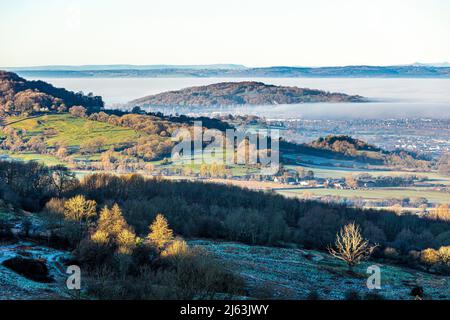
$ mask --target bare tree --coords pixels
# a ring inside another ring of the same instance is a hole
[[[351,223],[344,226],[336,236],[335,249],[330,246],[328,248],[329,253],[334,257],[338,259],[346,262],[350,270],[356,265],[363,261],[368,259],[377,245],[370,245],[368,240],[364,239],[361,234],[359,226],[358,227],[355,223]]]

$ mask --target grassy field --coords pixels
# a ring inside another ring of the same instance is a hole
[[[362,169],[339,167],[313,165],[309,166],[286,166],[287,168],[294,169],[301,167],[307,170],[312,170],[317,178],[328,178],[335,179],[344,178],[350,175],[369,174],[373,176],[396,176],[415,175],[421,177],[426,177],[428,181],[423,182],[431,187],[392,188],[377,188],[370,190],[351,190],[329,189],[318,188],[314,189],[303,189],[281,190],[278,192],[286,196],[303,197],[304,193],[306,192],[315,196],[338,196],[344,198],[351,198],[360,197],[367,200],[398,199],[411,198],[417,198],[422,197],[428,199],[429,202],[437,204],[446,203],[450,203],[450,194],[433,190],[432,191],[431,184],[441,184],[446,186],[450,186],[450,177],[442,175],[436,172],[417,172],[390,170],[380,167],[380,170],[370,169]]]
[[[316,196],[337,196],[347,198],[359,197],[370,200],[393,199],[416,198],[423,197],[434,203],[450,203],[450,194],[441,192],[424,189],[410,188],[380,188],[368,190],[344,190],[336,189],[314,188],[309,189],[301,189],[283,190],[277,191],[281,194],[288,196],[297,196],[302,197],[306,192]]]
[[[132,129],[121,127],[100,122],[72,116],[68,114],[54,114],[35,117],[25,118],[10,117],[7,122],[10,123],[9,127],[23,131],[27,137],[39,136],[44,137],[45,142],[48,147],[52,147],[56,145],[63,145],[72,151],[73,156],[78,160],[89,161],[96,161],[100,160],[100,153],[88,154],[81,154],[79,151],[83,143],[95,138],[103,138],[105,142],[102,148],[102,151],[122,145],[127,145],[135,142],[140,137],[147,135],[142,132],[138,132]],[[55,156],[44,154],[40,154],[32,152],[18,152],[14,153],[7,151],[0,151],[0,153],[5,154],[12,158],[27,161],[33,160],[48,165],[65,164]]]
[[[216,152],[213,156],[207,153],[204,154],[200,153],[195,153],[191,156],[185,156],[173,161],[169,167],[174,168],[190,168],[193,173],[200,173],[201,162],[203,161],[208,164],[214,163],[219,164],[223,161],[225,153],[221,150]],[[244,165],[236,164],[227,164],[226,168],[231,171],[232,176],[242,176],[250,174],[258,174],[259,172],[258,168],[248,167]],[[158,165],[160,162],[154,164]]]
[[[312,170],[317,178],[330,178],[334,179],[346,177],[350,175],[369,174],[373,176],[390,176],[411,175],[415,175],[428,178],[430,183],[441,184],[450,186],[450,176],[445,176],[440,174],[436,172],[415,172],[407,171],[385,170],[363,169],[365,170],[341,167],[323,166],[314,165],[310,166],[297,166],[289,165],[285,167],[292,169],[299,168],[303,168],[306,170]]]
[[[14,153],[2,151],[0,151],[0,154],[5,154],[9,156],[11,158],[20,160],[25,161],[34,161],[39,162],[45,164],[49,166],[64,164],[65,163],[53,156],[34,153]]]
[[[45,143],[50,147],[61,144],[71,148],[76,160],[91,161],[99,161],[101,157],[100,153],[90,154],[82,154],[78,152],[81,144],[94,138],[103,138],[107,141],[102,150],[106,150],[114,146],[135,142],[138,138],[146,135],[145,133],[126,128],[81,118],[73,117],[68,114],[56,114],[27,118],[22,118],[12,117],[7,120],[11,127],[17,130],[23,130],[28,137],[37,136],[41,136],[45,137]],[[46,155],[30,152],[13,153],[5,151],[0,151],[0,153],[7,154],[9,157],[26,161],[34,160],[49,165],[63,164],[62,162],[52,155]],[[200,164],[191,163],[186,157],[169,165],[163,165],[161,160],[148,162],[162,169],[167,168],[174,169],[186,167],[190,167],[194,173],[199,173],[200,169]],[[256,170],[240,165],[235,165],[229,167],[233,175],[238,176],[256,172]],[[197,160],[203,155],[197,154],[193,156]]]
[[[354,160],[331,159],[329,158],[307,155],[288,154],[286,155],[285,153],[284,157],[292,160],[299,161],[302,163],[312,164],[320,166],[340,166],[350,168],[359,168],[359,170],[367,168],[367,163],[362,162]]]
[[[102,137],[106,139],[106,147],[110,147],[115,145],[127,143],[135,140],[139,137],[145,135],[128,128],[120,127],[100,122],[74,117],[68,114],[61,114],[59,115],[46,115],[38,117],[21,120],[18,118],[10,118],[9,122],[18,121],[10,125],[15,129],[26,130],[27,136],[43,135],[46,137],[45,141],[49,146],[53,146],[57,144],[64,144],[70,147],[79,147],[82,143],[94,138]]]

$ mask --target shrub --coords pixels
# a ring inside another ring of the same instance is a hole
[[[450,266],[450,246],[444,246],[440,247],[437,253],[439,258],[439,261],[445,265]]]
[[[183,239],[179,238],[173,241],[161,252],[161,256],[164,258],[169,259],[175,259],[185,257],[192,253],[191,252],[187,244]]]
[[[391,247],[388,247],[384,249],[383,253],[385,257],[390,259],[394,259],[398,258],[399,254],[397,250],[396,249]]]
[[[74,252],[74,256],[76,260],[80,262],[80,264],[90,267],[93,267],[103,265],[107,265],[111,262],[112,256],[114,252],[113,248],[106,243],[99,241],[93,241],[88,238],[84,238],[79,244]]]
[[[421,252],[421,256],[420,258],[422,263],[426,265],[428,270],[439,262],[439,256],[437,251],[433,249],[429,248],[430,249],[426,249]]]
[[[178,289],[177,294],[177,299],[212,299],[216,297],[218,293],[225,294],[230,297],[239,292],[242,285],[241,279],[229,272],[218,262],[202,249],[197,248],[189,249],[189,254],[181,256],[181,259],[171,260],[174,261],[173,269],[175,284]]]
[[[216,260],[202,248],[196,247],[191,248],[181,239],[177,239],[170,244],[161,254],[166,270],[169,270],[173,284],[177,288],[176,293],[176,299],[213,299],[219,293],[230,295],[237,294],[242,286],[241,280],[230,272],[226,270],[224,266]]]
[[[419,260],[421,255],[421,252],[416,250],[412,250],[408,252],[408,256],[412,259],[415,260]]]
[[[241,279],[235,276],[203,251],[196,248],[189,248],[186,254],[184,248],[181,254],[177,253],[178,257],[174,260],[173,256],[164,258],[165,264],[156,270],[150,265],[138,267],[134,256],[114,254],[114,264],[100,264],[91,270],[87,286],[90,293],[101,299],[209,299],[230,297],[241,292],[242,284]]]

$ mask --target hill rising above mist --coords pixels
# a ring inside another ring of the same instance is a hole
[[[269,85],[259,82],[248,82],[226,82],[203,86],[190,87],[181,90],[165,92],[144,97],[130,102],[130,105],[149,106],[191,106],[195,107],[210,106],[233,105],[265,105],[288,104],[319,102],[363,102],[367,100],[360,96],[354,96],[341,93],[332,93],[320,90],[292,87]]]

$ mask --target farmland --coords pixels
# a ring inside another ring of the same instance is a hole
[[[38,117],[34,117],[29,119],[11,118],[9,122],[15,122],[9,126],[17,130],[25,131],[27,136],[37,136],[41,135],[45,136],[46,143],[50,146],[54,146],[58,144],[64,144],[72,148],[78,148],[87,140],[95,138],[106,138],[106,143],[105,148],[116,146],[121,144],[125,144],[135,140],[144,134],[131,129],[116,126],[100,122],[72,116],[68,114],[62,114],[60,115],[46,115]]]
[[[11,158],[26,161],[34,160],[49,165],[65,164],[77,172],[80,177],[93,170],[99,170],[112,173],[115,170],[96,166],[102,162],[102,156],[107,150],[120,161],[134,161],[140,165],[132,169],[124,164],[119,173],[139,172],[149,174],[153,172],[164,176],[207,180],[211,182],[233,184],[250,189],[263,190],[273,190],[287,197],[311,198],[320,199],[331,196],[338,201],[357,199],[372,201],[391,199],[402,200],[406,198],[414,199],[425,198],[431,206],[450,203],[450,194],[444,189],[450,185],[450,178],[431,170],[427,172],[395,169],[382,165],[369,165],[359,160],[345,160],[309,155],[285,153],[283,157],[291,160],[294,164],[285,165],[283,169],[293,171],[305,170],[313,172],[315,179],[342,180],[349,176],[357,176],[363,174],[369,174],[374,177],[403,176],[414,175],[424,179],[420,186],[411,186],[406,188],[380,187],[367,189],[335,188],[323,188],[291,186],[272,179],[259,180],[252,178],[259,174],[259,169],[253,166],[237,164],[226,165],[218,176],[203,176],[201,160],[211,163],[224,156],[219,150],[214,155],[197,153],[183,156],[179,159],[145,160],[127,156],[121,150],[134,145],[143,137],[164,141],[169,138],[156,135],[149,135],[143,131],[80,117],[75,117],[69,114],[50,114],[26,118],[12,117],[7,119],[8,126],[21,134],[23,140],[27,141],[34,137],[42,139],[46,147],[47,152],[1,150],[0,153]],[[102,144],[96,151],[84,152],[83,147],[87,141],[101,140]],[[59,157],[56,150],[62,146],[66,147],[70,156]],[[152,169],[146,170],[146,165],[150,165]],[[441,185],[445,188],[436,188]]]
[[[315,196],[333,196],[345,198],[353,198],[360,197],[365,199],[374,200],[391,199],[418,198],[422,197],[435,204],[447,204],[450,200],[450,195],[447,193],[417,188],[379,188],[367,190],[357,190],[347,189],[343,190],[337,189],[313,188],[307,189],[285,189],[278,192],[287,196],[295,196],[304,197],[305,193],[314,195]]]

